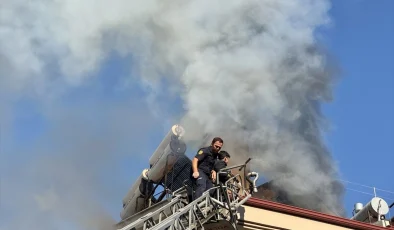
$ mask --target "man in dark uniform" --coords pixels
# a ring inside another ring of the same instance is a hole
[[[225,173],[223,173],[223,172],[219,174],[219,170],[226,168],[229,161],[230,157],[229,153],[226,151],[220,151],[218,155],[218,159],[215,160],[214,167],[214,171],[216,171],[216,174],[219,178],[219,183],[220,183],[224,184],[231,176],[231,174],[227,172]]]
[[[194,200],[201,196],[204,192],[213,187],[212,181],[216,179],[216,173],[213,169],[214,163],[217,158],[219,150],[223,147],[223,141],[220,137],[216,137],[212,139],[211,146],[199,149],[199,150],[192,161],[192,178],[195,184],[195,189]],[[210,194],[213,195],[213,190]]]

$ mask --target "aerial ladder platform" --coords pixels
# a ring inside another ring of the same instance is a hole
[[[216,186],[207,191],[200,197],[189,202],[188,192],[191,188],[185,186],[173,192],[164,200],[151,206],[136,214],[122,221],[115,226],[115,230],[159,230],[164,229],[177,230],[204,229],[204,225],[212,223],[217,223],[221,221],[226,221],[235,229],[237,229],[237,214],[238,208],[248,200],[256,189],[255,181],[259,178],[257,173],[252,172],[247,174],[244,178],[250,183],[248,190],[241,183],[242,179],[239,174],[231,177],[224,184],[220,184],[218,180]],[[228,173],[231,169],[238,168],[241,170],[247,163],[230,167],[221,170],[219,173]]]

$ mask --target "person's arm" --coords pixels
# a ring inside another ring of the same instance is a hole
[[[193,159],[192,162],[193,177],[196,178],[200,177],[199,176],[198,167],[198,161],[200,161],[204,159],[206,155],[204,151],[200,149]]]
[[[194,157],[192,161],[192,167],[193,173],[198,172],[198,167],[197,169],[198,162],[198,158]]]

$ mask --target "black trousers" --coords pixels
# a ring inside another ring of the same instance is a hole
[[[193,197],[193,201],[194,200],[200,197],[204,192],[213,187],[213,184],[211,179],[210,176],[199,169],[198,168],[199,173],[199,177],[195,179],[195,178],[192,177],[192,181],[194,182],[195,188],[195,192]],[[211,196],[214,195],[214,191],[211,190],[210,193]]]

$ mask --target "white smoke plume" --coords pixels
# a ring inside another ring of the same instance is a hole
[[[319,108],[320,104],[331,100],[331,89],[334,81],[328,60],[320,50],[316,38],[317,28],[330,25],[329,11],[331,3],[327,0],[316,1],[306,0],[283,1],[273,0],[220,0],[216,1],[198,0],[147,0],[143,1],[127,0],[112,1],[40,0],[30,3],[6,0],[1,3],[0,12],[0,85],[15,92],[52,93],[65,88],[65,85],[78,86],[93,76],[104,61],[114,53],[133,57],[134,77],[138,76],[154,93],[178,93],[183,100],[185,113],[183,119],[190,140],[199,141],[205,134],[224,136],[225,148],[233,155],[250,156],[254,158],[253,167],[269,178],[283,177],[280,183],[298,205],[326,212],[343,214],[341,187],[336,182],[337,169],[322,140],[321,133],[323,118]],[[307,199],[299,194],[308,194]]]

